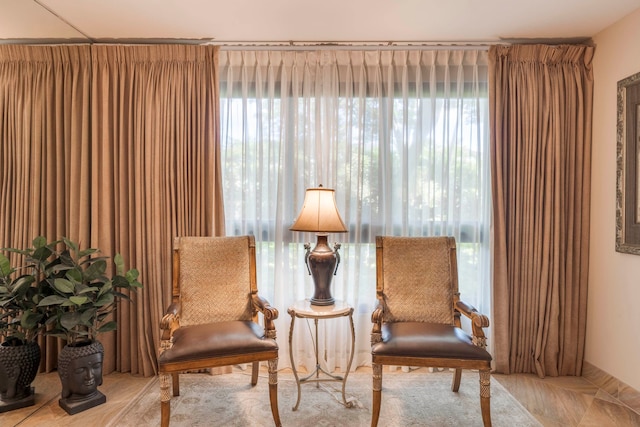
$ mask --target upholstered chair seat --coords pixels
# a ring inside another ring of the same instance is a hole
[[[160,361],[164,366],[189,360],[216,358],[230,356],[247,355],[269,351],[278,351],[278,346],[275,340],[264,338],[264,329],[252,321],[227,321],[214,324],[193,325],[181,328],[174,332],[171,348],[164,351],[160,357]]]
[[[428,354],[431,358],[456,359],[465,359],[491,361],[491,356],[486,350],[473,344],[472,337],[460,328],[450,325],[419,322],[401,322],[399,323],[386,323],[382,325],[382,341],[372,345],[372,355],[377,356],[400,356],[421,358]]]

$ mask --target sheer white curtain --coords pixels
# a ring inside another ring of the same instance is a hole
[[[311,297],[313,285],[304,263],[304,242],[315,243],[315,235],[288,231],[303,202],[305,189],[319,185],[335,189],[338,206],[350,232],[330,235],[329,242],[342,242],[341,261],[332,285],[332,296],[353,305],[356,330],[355,356],[352,368],[370,363],[370,315],[375,305],[375,235],[425,236],[450,234],[457,238],[461,295],[484,313],[490,314],[489,257],[490,206],[488,148],[487,51],[467,50],[360,51],[346,50],[288,51],[247,51],[225,50],[220,51],[221,145],[226,227],[227,235],[254,234],[257,242],[259,291],[280,311],[277,327],[281,352],[280,367],[290,366],[288,345],[290,318],[286,310],[294,301]],[[320,352],[328,357],[325,369],[345,369],[348,361],[350,332],[346,318],[320,322]],[[298,319],[293,339],[295,363],[312,370],[315,365],[309,331],[314,327]]]

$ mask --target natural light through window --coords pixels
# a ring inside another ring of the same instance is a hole
[[[261,286],[273,302],[284,308],[296,300],[308,297],[312,286],[303,261],[303,242],[315,242],[315,235],[288,231],[302,203],[305,189],[320,184],[336,190],[336,201],[349,233],[329,235],[330,240],[340,241],[342,262],[333,282],[333,296],[355,305],[359,336],[356,354],[363,358],[368,349],[369,317],[375,303],[375,239],[376,235],[421,236],[450,235],[456,237],[461,292],[465,300],[486,311],[489,307],[489,229],[490,215],[488,141],[488,104],[486,74],[486,52],[445,52],[432,52],[221,52],[221,158],[227,235],[252,234],[257,238]]]

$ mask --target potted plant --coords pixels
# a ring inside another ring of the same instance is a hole
[[[2,341],[0,348],[0,413],[34,404],[34,389],[30,386],[37,374],[41,356],[40,348],[36,340],[42,330],[47,318],[47,309],[37,305],[49,291],[40,278],[35,259],[51,255],[51,250],[45,246],[42,239],[35,239],[32,248],[24,250],[9,248],[3,250],[21,254],[25,261],[20,267],[13,267],[8,257],[0,252],[0,334]]]
[[[41,261],[40,268],[51,293],[38,302],[38,307],[48,309],[46,324],[51,326],[45,334],[65,339],[66,343],[58,358],[58,371],[62,384],[60,406],[70,414],[74,414],[106,402],[106,397],[96,389],[102,382],[103,347],[97,338],[98,334],[116,329],[117,323],[109,317],[116,307],[117,300],[131,300],[125,291],[133,291],[142,286],[138,280],[139,273],[135,268],[125,271],[123,258],[117,253],[112,260],[115,265],[115,274],[108,274],[108,257],[98,255],[99,250],[94,248],[80,249],[78,244],[66,238],[51,244],[56,248],[47,259]]]

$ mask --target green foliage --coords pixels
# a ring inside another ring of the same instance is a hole
[[[23,249],[9,248],[4,250],[21,255],[25,262],[18,268],[12,267],[9,258],[0,253],[0,333],[7,340],[24,342],[37,337],[38,333],[47,327],[46,334],[62,338],[71,344],[84,340],[95,340],[98,333],[116,330],[117,324],[108,317],[115,309],[118,300],[130,300],[129,293],[143,286],[138,280],[139,272],[135,269],[125,270],[123,257],[118,253],[113,259],[113,269],[109,269],[108,257],[98,256],[99,250],[94,248],[80,249],[78,244],[66,238],[49,242],[42,236],[33,240],[31,248]]]
[[[108,257],[96,256],[100,250],[92,248],[81,250],[75,242],[65,238],[56,243],[56,248],[44,262],[43,269],[45,280],[52,293],[39,301],[38,307],[48,307],[49,315],[46,323],[53,326],[46,334],[63,338],[70,344],[84,340],[95,340],[98,333],[116,330],[116,322],[107,319],[114,310],[119,299],[130,300],[126,292],[135,291],[143,285],[138,281],[139,273],[135,268],[124,272],[124,262],[120,254],[114,255],[115,274],[108,275]]]
[[[33,241],[33,247],[25,250],[10,248],[2,249],[8,253],[15,253],[17,258],[22,258],[26,261],[18,267],[12,267],[10,258],[0,252],[0,334],[5,342],[9,342],[13,345],[19,345],[36,339],[38,335],[44,328],[48,313],[47,309],[38,305],[50,292],[39,269],[40,263],[52,253],[44,240],[38,238]]]

